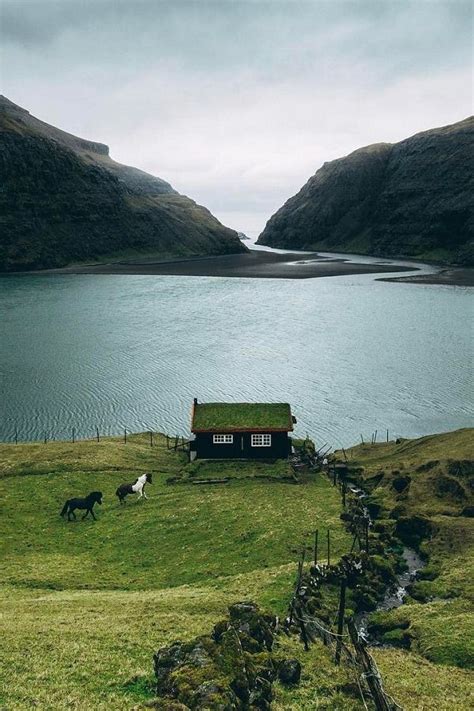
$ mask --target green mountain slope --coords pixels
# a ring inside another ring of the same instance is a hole
[[[137,169],[117,163],[110,158],[107,146],[78,138],[36,119],[25,110],[0,95],[0,271],[25,270],[57,267],[76,262],[100,260],[125,254],[151,254],[164,256],[213,255],[247,251],[235,232],[223,226],[208,210],[176,192],[168,183]]]
[[[315,249],[358,253],[389,257],[405,257],[468,265],[474,264],[474,196],[472,170],[474,139],[474,118],[470,117],[456,124],[423,132],[396,144],[378,144],[359,149],[348,156],[324,164],[297,194],[291,198],[272,216],[258,240],[260,244],[289,249]]]

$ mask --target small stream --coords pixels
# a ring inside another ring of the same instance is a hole
[[[400,574],[397,579],[397,584],[388,589],[383,599],[377,606],[375,611],[387,611],[398,607],[402,605],[407,594],[407,587],[415,580],[417,572],[427,565],[420,556],[414,549],[404,546],[402,555],[407,565],[407,570]],[[360,634],[366,639],[368,639],[368,634],[367,630],[369,617],[372,612],[365,612],[356,616],[356,624]],[[353,485],[349,485],[349,491],[361,500],[366,497],[366,493],[361,489]],[[369,510],[364,506],[364,513],[370,518]]]

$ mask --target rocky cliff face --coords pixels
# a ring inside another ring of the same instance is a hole
[[[156,254],[167,256],[213,255],[247,251],[235,232],[223,226],[208,210],[176,192],[167,182],[134,168],[117,163],[110,158],[108,146],[79,138],[40,121],[4,97],[0,97],[0,271],[11,271],[50,268],[77,262],[99,260],[133,254]]]
[[[474,197],[472,167],[474,140],[474,117],[455,124],[423,132],[396,144],[377,144],[360,149],[345,157],[326,164],[269,220],[257,243],[282,248],[353,252],[388,257],[407,257],[451,263],[474,264]]]

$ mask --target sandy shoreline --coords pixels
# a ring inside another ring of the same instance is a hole
[[[393,282],[421,284],[444,285],[474,287],[474,268],[452,268],[450,269],[443,269],[439,272],[428,274],[422,274],[400,277],[383,277],[377,280],[379,281]]]
[[[155,261],[148,259],[132,261],[66,267],[59,269],[45,270],[26,273],[31,274],[63,275],[68,274],[119,274],[142,275],[172,275],[197,276],[301,279],[360,274],[373,274],[414,271],[416,267],[382,263],[360,263],[344,257],[325,257],[315,253],[277,253],[253,250],[247,253],[218,256],[181,259],[170,261]]]

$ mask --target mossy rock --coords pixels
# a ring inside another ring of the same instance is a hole
[[[428,564],[423,568],[418,571],[416,575],[417,580],[421,580],[432,581],[436,579],[440,574],[440,569],[438,565],[432,564]]]
[[[400,615],[395,616],[392,611],[379,611],[371,614],[368,623],[368,633],[375,635],[382,635],[395,629],[407,630],[410,624],[410,620],[408,616],[400,618]]]
[[[442,476],[437,477],[435,483],[435,491],[437,496],[442,498],[447,497],[454,499],[457,501],[461,501],[467,498],[467,496],[463,486],[453,477],[440,475]]]
[[[380,576],[385,583],[391,583],[396,580],[396,576],[393,564],[392,563],[389,558],[385,558],[380,555],[372,555],[370,559],[370,565],[372,569],[376,574]]]
[[[411,636],[408,631],[400,628],[396,628],[391,630],[384,633],[381,639],[382,643],[402,648],[409,649],[411,645]]]
[[[405,544],[418,549],[423,539],[429,538],[435,530],[432,522],[428,517],[421,515],[415,515],[410,517],[404,516],[400,516],[397,521],[396,528],[396,534]]]

